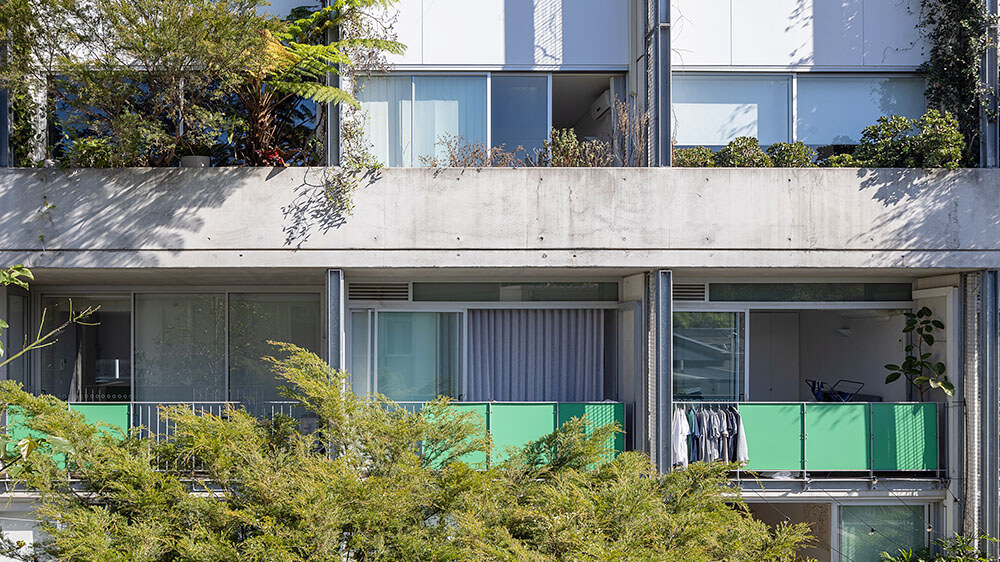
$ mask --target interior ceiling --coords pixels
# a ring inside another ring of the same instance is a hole
[[[276,268],[167,268],[97,269],[86,268],[58,269],[34,268],[35,285],[119,286],[185,286],[230,285],[250,286],[263,285],[324,285],[326,268]],[[647,271],[642,268],[398,268],[394,269],[345,269],[347,281],[401,281],[422,280],[445,281],[510,281],[613,280]],[[791,269],[765,268],[674,268],[674,281],[679,283],[737,279],[746,281],[797,282],[821,281],[908,282],[919,278],[940,276],[963,271],[950,269]]]
[[[610,78],[615,74],[553,74],[552,81],[552,112],[553,126],[557,128],[572,127],[589,111],[592,104],[601,93],[610,88]]]

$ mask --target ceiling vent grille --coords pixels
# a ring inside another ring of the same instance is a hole
[[[353,282],[348,284],[348,298],[351,300],[371,300],[394,301],[407,301],[410,299],[409,288],[409,283],[404,282],[400,283],[355,283]]]
[[[672,289],[672,296],[674,301],[699,302],[703,302],[707,301],[707,284],[699,283],[674,283]]]

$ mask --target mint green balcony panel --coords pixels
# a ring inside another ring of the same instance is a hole
[[[494,464],[509,459],[508,449],[521,447],[530,441],[538,439],[554,431],[556,427],[556,403],[495,403],[490,405],[490,431],[493,441],[493,451],[492,460]]]
[[[802,438],[803,430],[802,404],[770,404],[762,403],[752,404],[744,403],[739,405],[739,410],[746,434],[749,448],[749,459],[746,468],[753,471],[803,470],[804,443]]]
[[[609,444],[612,450],[612,454],[608,460],[612,460],[619,453],[624,450],[624,432],[625,424],[623,403],[559,403],[558,410],[557,428],[574,418],[582,418],[585,414],[592,427],[602,427],[616,422],[621,432],[617,433]]]
[[[938,469],[938,458],[937,447],[938,437],[937,406],[933,403],[907,404],[881,403],[871,403],[872,413],[874,470],[891,471],[911,471],[934,470]]]
[[[870,466],[869,435],[870,437],[868,404],[834,403],[806,404],[806,468],[811,471],[855,471],[868,470]]]
[[[111,428],[116,428],[122,431],[122,435],[127,435],[129,430],[130,420],[128,404],[71,404],[70,409],[82,413],[87,422],[107,432],[112,432]]]
[[[485,403],[476,403],[468,402],[466,403],[454,403],[450,406],[456,414],[472,413],[477,415],[482,424],[483,432],[475,437],[485,437],[488,426],[488,405]],[[460,460],[475,469],[485,469],[487,462],[487,455],[484,451],[465,455]]]

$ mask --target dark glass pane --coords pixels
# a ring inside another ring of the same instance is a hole
[[[732,302],[736,301],[745,302],[864,302],[887,301],[903,302],[912,300],[912,286],[908,283],[710,283],[709,288],[710,301]]]

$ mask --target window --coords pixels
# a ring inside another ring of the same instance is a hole
[[[740,136],[756,137],[764,145],[788,141],[790,136],[790,115],[791,79],[787,76],[769,76],[755,77],[743,75],[732,76],[675,74],[672,78],[673,113],[674,125],[673,135],[677,145],[721,146]]]
[[[900,549],[918,549],[926,547],[926,508],[922,505],[842,505],[840,509],[840,558],[842,562],[865,560],[878,560],[883,550],[894,554]]]
[[[493,126],[491,144],[512,152],[519,147],[523,148],[527,155],[534,156],[542,147],[549,134],[548,125],[548,76],[494,75],[492,79],[492,122]]]
[[[672,76],[672,112],[674,141],[679,146],[696,146],[720,147],[740,136],[756,137],[764,148],[773,143],[800,140],[812,147],[834,144],[858,144],[863,128],[874,124],[880,116],[897,115],[918,119],[925,111],[924,78],[913,74],[895,76],[797,73],[787,74],[717,74],[675,72]]]
[[[918,118],[925,112],[924,79],[920,77],[811,76],[803,74],[797,78],[797,138],[810,145],[857,144],[864,128],[874,124],[881,115],[900,115],[911,118]]]
[[[225,401],[226,372],[225,367],[225,294],[141,294],[135,296],[135,358],[136,364],[135,397],[137,401],[177,402],[186,401]]]
[[[412,286],[413,301],[460,302],[533,302],[543,301],[554,302],[590,301],[618,301],[618,282],[522,282],[476,283],[416,282]]]
[[[745,364],[745,314],[741,312],[675,312],[673,316],[673,363],[674,395],[676,400],[719,400],[734,401],[744,398]]]
[[[76,312],[92,306],[98,310],[85,320],[86,324],[76,323],[63,330],[53,344],[42,349],[40,354],[41,374],[39,391],[67,401],[130,401],[132,372],[130,351],[131,307],[129,294],[122,295],[44,296],[40,302],[45,310],[45,332],[68,321],[71,309]]]
[[[448,163],[448,150],[443,141],[451,139],[464,144],[503,146],[510,152],[521,146],[531,157],[548,137],[550,125],[548,112],[549,98],[548,75],[525,75],[484,74],[439,76],[425,75],[377,77],[362,79],[358,98],[365,116],[365,136],[379,161],[389,166],[424,166],[432,159]]]
[[[280,384],[276,379],[270,365],[261,360],[266,356],[276,355],[279,351],[267,341],[290,343],[314,352],[320,351],[321,313],[320,295],[313,293],[234,293],[229,295],[229,399],[246,404],[283,400],[277,389]]]
[[[710,283],[709,288],[709,297],[710,301],[732,302],[736,301],[751,302],[904,302],[912,300],[912,285],[908,283]]]
[[[427,401],[442,395],[459,398],[461,391],[460,387],[462,350],[461,333],[461,312],[379,312],[377,316],[377,346],[376,353],[377,391],[396,401]]]

